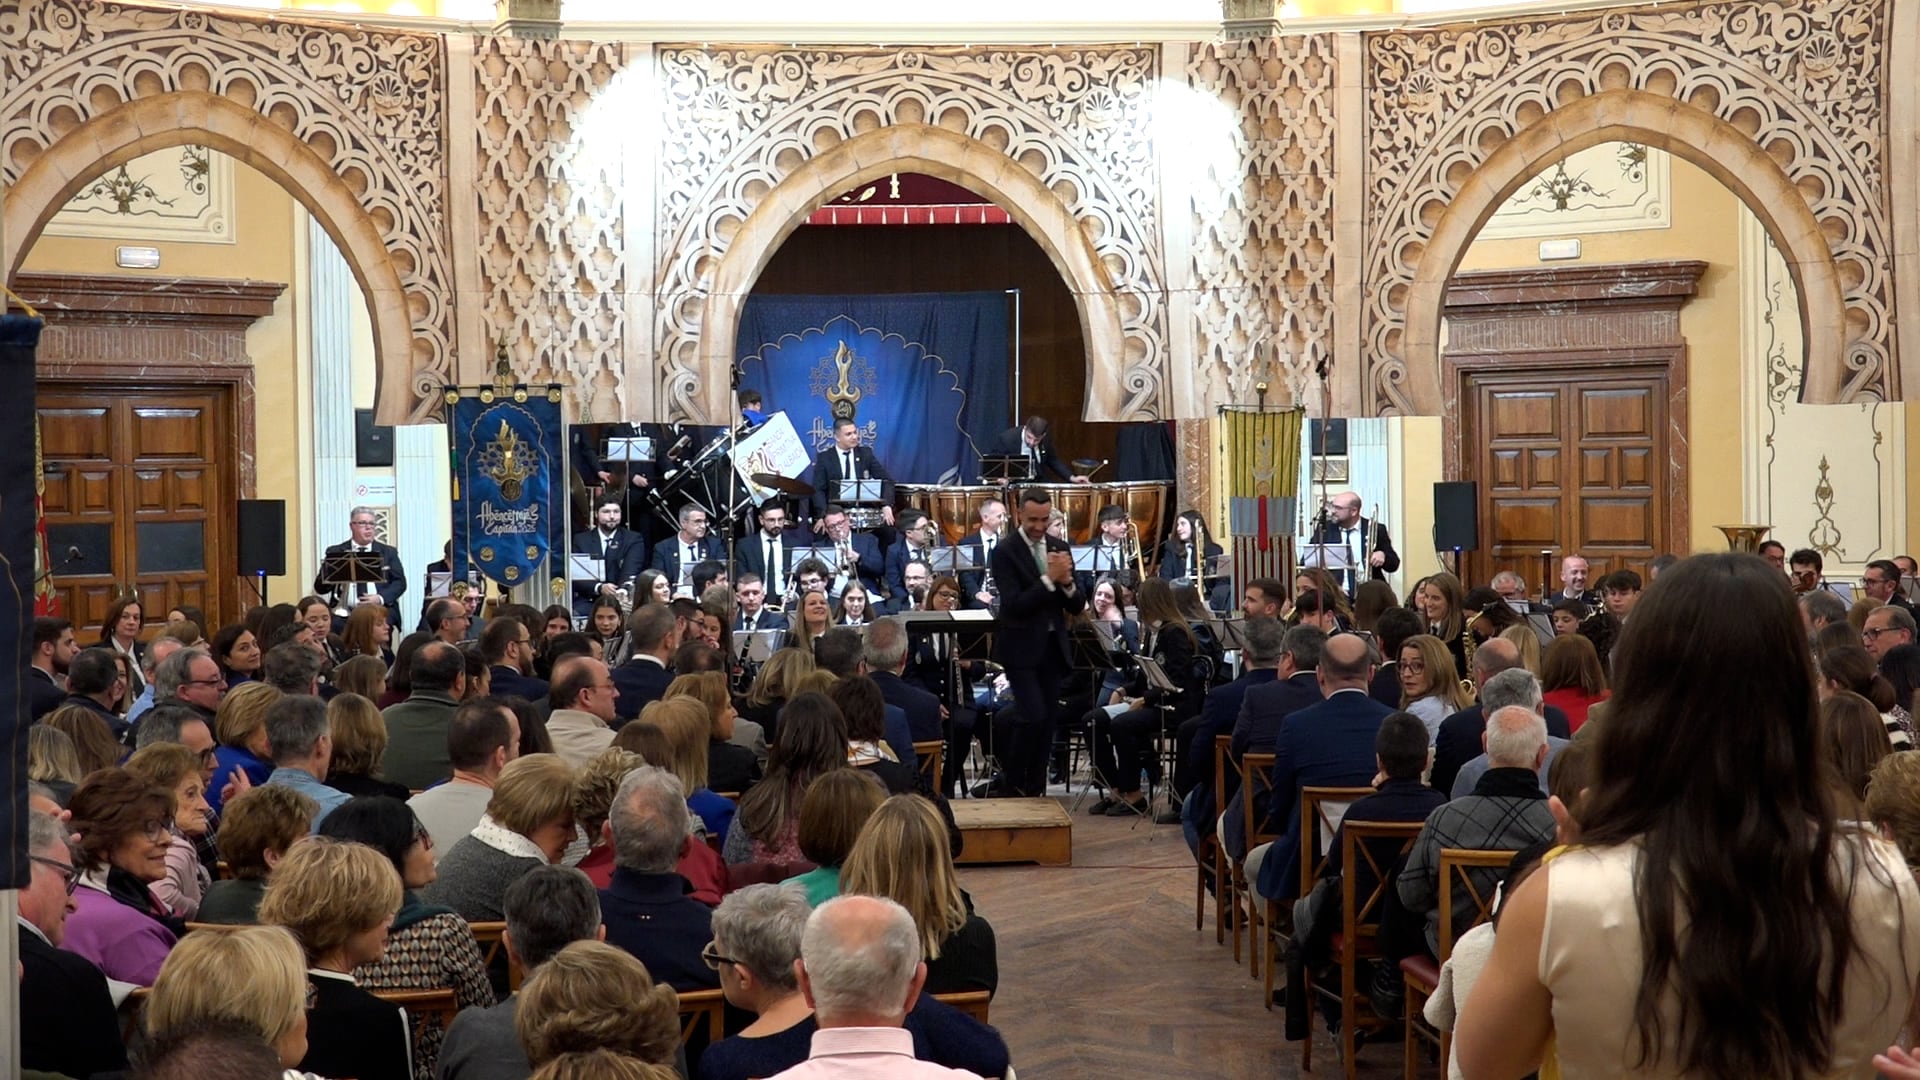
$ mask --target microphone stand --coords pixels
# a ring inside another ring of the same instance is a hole
[[[1314,519],[1314,542],[1312,546],[1316,555],[1316,566],[1324,572],[1326,568],[1326,554],[1329,547],[1328,534],[1331,524],[1327,508],[1328,460],[1326,449],[1331,408],[1330,368],[1325,354],[1316,362],[1316,373],[1320,383],[1322,411],[1320,432],[1314,450],[1319,491],[1319,508]],[[1353,569],[1350,564],[1347,571],[1351,583],[1353,579]]]
[[[729,412],[727,416],[727,477],[725,504],[725,519],[721,526],[722,558],[727,568],[727,579],[730,589],[737,575],[735,541],[737,508],[740,480],[737,464],[737,445],[744,418],[739,416],[738,393],[741,377],[741,368],[736,361],[729,364]],[[732,621],[730,616],[726,621],[730,625]],[[701,597],[695,596],[696,605]]]

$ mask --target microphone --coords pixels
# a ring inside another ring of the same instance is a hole
[[[76,545],[70,545],[67,552],[66,557],[62,565],[76,561],[83,557],[82,550]]]

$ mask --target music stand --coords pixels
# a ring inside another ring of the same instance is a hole
[[[351,608],[360,602],[358,595],[353,595],[353,605],[340,603],[342,587],[364,584],[379,584],[385,581],[379,553],[374,551],[364,552],[347,551],[326,555],[323,559],[320,577],[321,582],[331,587],[336,597],[336,605]]]
[[[1031,459],[1024,454],[982,454],[981,459],[981,475],[983,483],[1027,481],[1033,479]]]
[[[928,553],[929,572],[935,575],[956,575],[960,572],[978,569],[972,558],[971,551],[963,546],[955,545],[933,548]]]
[[[839,497],[837,501],[843,506],[874,505],[883,503],[882,492],[883,485],[881,480],[861,478],[839,480]]]
[[[747,639],[741,653],[746,661],[756,664],[765,664],[779,647],[779,641],[789,631],[777,629],[759,629],[752,631],[735,631],[736,638],[743,636]]]
[[[652,461],[654,457],[654,446],[651,437],[639,436],[637,437],[613,437],[609,439],[607,452],[603,456],[603,460],[626,462],[645,462]]]
[[[787,550],[788,560],[788,580],[791,581],[795,568],[799,563],[808,559],[813,559],[825,564],[829,578],[840,570],[836,548],[829,547],[792,547]]]
[[[1835,594],[1850,607],[1854,601],[1854,589],[1850,584],[1839,582],[1822,580],[1821,588]]]
[[[1220,618],[1209,621],[1224,649],[1244,652],[1248,645],[1245,635],[1245,619]]]

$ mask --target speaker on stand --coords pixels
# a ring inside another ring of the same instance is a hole
[[[1462,579],[1462,552],[1478,550],[1477,484],[1473,481],[1435,482],[1434,489],[1434,541],[1436,550],[1451,550],[1454,555],[1454,575]]]
[[[238,516],[237,573],[255,578],[262,606],[267,603],[266,580],[268,576],[280,576],[286,574],[286,500],[254,500],[242,499],[237,504]]]

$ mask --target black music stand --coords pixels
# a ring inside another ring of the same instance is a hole
[[[345,607],[349,613],[359,602],[358,595],[353,596],[353,604],[340,603],[342,587],[363,584],[381,585],[385,579],[378,551],[358,552],[347,551],[328,555],[323,558],[320,580],[334,591],[337,607]]]
[[[1104,622],[1093,620],[1072,625],[1069,630],[1069,650],[1072,669],[1090,674],[1094,687],[1094,707],[1100,707],[1099,688],[1104,685],[1106,673],[1119,671],[1113,655],[1122,648]],[[1080,736],[1088,758],[1086,781],[1074,796],[1069,812],[1076,812],[1094,785],[1097,775],[1092,763],[1091,726],[1080,727],[1077,720],[1070,719],[1068,729],[1068,777],[1070,783],[1074,767],[1075,737]],[[1110,787],[1109,778],[1098,777]]]
[[[1034,479],[1031,459],[1023,454],[982,454],[981,459],[981,478],[983,483],[1002,483],[1027,482]]]

